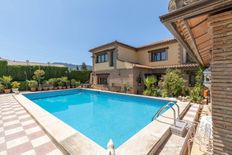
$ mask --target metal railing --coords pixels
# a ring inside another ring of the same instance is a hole
[[[165,105],[156,113],[155,114],[152,118],[152,121],[159,116],[162,111],[166,108],[169,107],[172,109],[173,110],[174,118],[174,125],[176,125],[176,111],[173,107],[172,105],[171,108],[170,105],[172,104],[177,106],[178,114],[177,120],[178,118],[179,120],[180,113],[180,109],[178,104],[174,102],[169,102]]]

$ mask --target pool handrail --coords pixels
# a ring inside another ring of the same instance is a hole
[[[178,119],[179,119],[180,114],[180,110],[179,105],[175,102],[169,102],[166,104],[156,113],[155,114],[152,118],[152,121],[159,116],[162,111],[167,107],[169,106],[173,111],[174,115],[174,125],[176,125],[176,111],[172,106],[170,107],[171,104],[173,104],[177,106],[178,114],[177,120]]]

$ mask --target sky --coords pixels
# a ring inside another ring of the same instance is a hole
[[[159,16],[166,14],[169,0],[0,0],[0,57],[15,60],[27,60],[39,62],[64,62],[76,64],[80,64],[84,62],[91,65],[91,54],[88,50],[97,46],[117,40],[135,47],[161,40],[167,39],[173,37],[160,21]]]

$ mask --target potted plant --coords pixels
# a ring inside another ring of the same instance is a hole
[[[70,80],[67,79],[66,82],[67,89],[70,89],[71,85],[70,87]]]
[[[4,89],[4,87],[0,82],[0,93],[2,93]]]
[[[78,82],[74,79],[71,79],[71,87],[74,88],[76,87],[76,82]]]
[[[33,77],[33,79],[37,81],[38,83],[38,90],[41,91],[42,89],[42,84],[41,83],[44,78],[45,73],[44,70],[41,70],[39,69],[35,71]]]
[[[57,82],[56,78],[52,78],[48,80],[49,88],[50,89],[48,90],[57,89]]]
[[[62,88],[65,89],[67,88],[67,84],[66,86],[68,79],[67,77],[61,77],[62,84]]]
[[[14,93],[18,93],[20,91],[18,90],[20,86],[20,83],[16,81],[14,81],[13,83],[12,81],[11,87],[12,85],[12,90]]]
[[[62,78],[57,78],[58,89],[62,89],[64,85]]]
[[[4,77],[0,78],[1,84],[2,82],[4,92],[6,93],[10,93],[11,91],[11,85],[12,77],[10,76],[2,76]]]
[[[49,89],[49,84],[47,80],[44,80],[42,84],[43,90],[45,90],[45,91]]]
[[[28,86],[30,87],[31,91],[36,91],[36,90],[38,87],[38,82],[35,80],[32,80],[28,81]]]
[[[79,82],[81,81],[76,81],[75,83],[75,87],[79,87],[81,83]]]

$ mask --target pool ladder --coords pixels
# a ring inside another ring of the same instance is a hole
[[[174,124],[176,127],[176,110],[173,108],[174,107],[169,105],[173,105],[173,104],[177,106],[178,114],[177,120],[178,118],[179,120],[180,110],[179,105],[177,103],[173,102],[169,102],[166,104],[157,112],[155,114],[152,118],[152,121],[157,118],[160,114],[166,107],[170,107],[173,111],[174,117]]]

